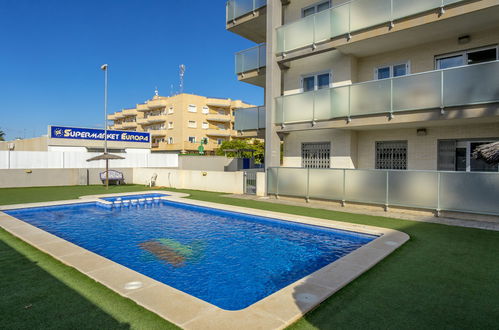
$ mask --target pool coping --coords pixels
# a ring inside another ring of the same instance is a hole
[[[76,200],[72,200],[0,206],[0,227],[65,264],[75,268],[96,281],[167,320],[185,329],[281,329],[293,323],[329,297],[375,265],[409,240],[409,236],[402,232],[390,229],[303,216],[188,199],[188,194],[165,191],[139,192],[83,196]],[[180,203],[260,216],[299,223],[369,234],[380,235],[376,239],[330,264],[270,295],[244,309],[236,311],[227,311],[121,265],[11,216],[1,211],[27,208],[85,203],[99,201],[98,197],[108,197],[143,194],[161,193],[170,195],[161,199]]]

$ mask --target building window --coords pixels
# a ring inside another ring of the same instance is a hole
[[[169,137],[168,140],[168,144],[173,144],[174,142],[174,138],[173,137]]]
[[[310,6],[306,7],[302,9],[302,17],[306,17],[325,10],[329,9],[331,6],[331,2],[328,0],[329,1],[325,1],[319,2]]]
[[[189,142],[192,143],[196,143],[196,137],[189,136],[188,139]]]
[[[207,143],[208,145],[209,139],[206,137],[202,138],[201,141],[204,142],[202,143],[206,145]]]
[[[398,64],[379,67],[375,69],[375,78],[376,80],[385,79],[389,78],[402,76],[406,75],[410,73],[409,64],[410,63],[401,63],[403,64]]]
[[[168,114],[173,114],[174,112],[174,107],[169,107],[168,112]]]
[[[204,129],[208,129],[209,128],[209,124],[207,122],[203,122],[202,124],[202,128]]]
[[[302,143],[302,152],[301,150],[302,158],[302,167],[307,168],[330,168],[330,142],[321,142],[319,143]]]
[[[173,122],[169,122],[168,125],[168,129],[173,129],[174,127],[174,123]]]
[[[188,121],[188,127],[191,128],[196,128],[197,126],[197,125],[196,121]]]
[[[197,106],[195,105],[189,105],[188,108],[188,112],[196,113],[197,111]]]
[[[497,45],[493,47],[490,47],[470,50],[454,53],[437,56],[435,58],[435,65],[436,69],[443,69],[467,65],[482,63],[487,62],[494,61],[499,59],[498,49]]]
[[[305,92],[317,90],[326,88],[330,88],[331,80],[331,73],[329,72],[322,72],[324,73],[313,74],[305,76],[302,79],[302,91]]]
[[[209,112],[209,108],[207,106],[203,106],[202,111],[203,114],[208,114]]]
[[[218,138],[217,140],[217,144],[220,145],[226,140],[222,138]]]
[[[484,144],[488,144],[499,140],[499,139],[493,139],[489,140],[438,140],[438,170],[443,171],[454,171],[473,172],[477,171],[482,172],[499,172],[499,166],[487,164],[483,159],[474,159],[472,155],[476,148]]]
[[[376,152],[375,169],[407,170],[407,141],[385,141],[381,142],[376,142]]]

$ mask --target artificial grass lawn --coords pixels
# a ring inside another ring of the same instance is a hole
[[[195,191],[175,190],[190,193],[193,199],[309,216],[396,229],[408,233],[412,239],[372,269],[324,302],[319,307],[290,327],[298,329],[327,328],[353,329],[366,328],[392,329],[426,328],[452,329],[461,328],[489,329],[497,328],[499,317],[499,232],[465,228],[308,208],[229,198],[217,193]],[[2,281],[0,304],[0,328],[92,328],[107,329],[128,327],[145,329],[168,328],[170,324],[81,274],[0,230],[0,239],[5,243],[0,245],[0,274]],[[101,186],[75,187],[0,189],[0,204],[7,204],[78,198],[78,196],[105,193]],[[146,190],[141,186],[111,187],[108,193]]]

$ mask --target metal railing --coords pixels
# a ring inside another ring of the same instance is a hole
[[[321,120],[327,120],[386,113],[391,117],[400,112],[438,108],[443,109],[448,107],[499,102],[499,61],[483,63],[408,75],[394,78],[378,80],[284,96],[276,98],[276,124],[282,124],[300,122],[313,122]]]
[[[266,66],[266,43],[261,44],[253,47],[239,52],[235,54],[235,70],[236,74],[239,74],[245,72],[262,68]]]
[[[428,209],[439,211],[451,211],[484,214],[499,215],[499,172],[454,172],[432,171],[396,170],[319,169],[272,167],[267,169],[267,188],[269,194],[346,202],[353,202],[382,205],[386,207],[393,206]]]
[[[266,0],[228,0],[226,3],[226,21],[229,22],[239,17],[252,12],[262,7],[266,6],[267,2]]]
[[[277,53],[283,53],[308,46],[328,40],[332,38],[345,35],[348,39],[350,33],[383,24],[390,24],[399,19],[432,10],[439,9],[443,14],[444,8],[447,5],[464,1],[463,0],[353,0],[352,1],[335,6],[329,9],[303,18],[297,21],[282,26],[277,29]]]
[[[237,131],[264,129],[265,127],[265,108],[263,105],[258,107],[237,109],[234,113],[235,118],[234,125],[234,129]]]

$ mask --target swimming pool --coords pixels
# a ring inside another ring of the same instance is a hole
[[[21,209],[4,212],[84,248],[152,278],[226,310],[239,310],[249,306],[275,292],[325,266],[374,240],[377,236],[315,226],[169,201],[134,207],[105,208],[94,202],[68,205]]]

